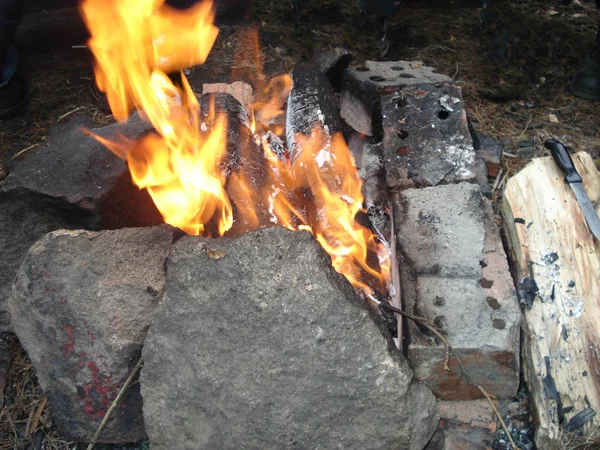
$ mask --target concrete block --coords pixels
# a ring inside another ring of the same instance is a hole
[[[394,203],[394,216],[397,220],[396,229],[402,276],[402,296],[405,309],[412,314],[432,320],[455,349],[467,369],[472,380],[497,397],[506,398],[514,395],[519,385],[519,345],[520,313],[516,293],[491,207],[487,200],[482,198],[478,185],[462,183],[429,188],[405,190],[401,201]],[[443,343],[426,329],[408,322],[408,356],[417,378],[423,381],[439,397],[445,400],[468,400],[481,398],[482,394],[477,388],[468,384],[454,359],[449,360],[450,372],[444,369],[447,353]]]
[[[364,64],[346,69],[343,74],[342,79],[340,106],[341,117],[355,130],[366,135],[371,136],[381,133],[381,113],[380,96],[417,84],[440,83],[447,83],[451,81],[448,76],[435,73],[433,68],[429,67],[418,61],[366,61]]]
[[[429,186],[466,181],[474,181],[476,177],[476,158],[460,88],[446,84],[418,84],[404,87],[400,90],[381,98],[381,105],[384,151],[388,186],[405,188],[415,186]]]

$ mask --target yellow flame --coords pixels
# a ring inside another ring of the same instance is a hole
[[[208,133],[200,133],[200,104],[182,74],[182,86],[176,86],[165,73],[205,62],[219,30],[212,23],[214,15],[210,1],[202,2],[185,11],[175,9],[158,0],[83,0],[81,4],[82,15],[91,33],[88,45],[96,57],[95,72],[97,85],[106,95],[116,120],[126,120],[133,107],[141,111],[157,132],[145,136],[132,146],[106,143],[117,155],[127,160],[134,182],[141,188],[147,189],[166,222],[178,227],[191,234],[213,234],[204,228],[207,222],[214,219],[219,236],[230,228],[233,220],[231,204],[223,186],[220,163],[225,156],[226,118],[217,118]]]
[[[389,257],[370,230],[358,224],[354,217],[362,210],[361,182],[348,148],[341,134],[328,135],[321,127],[315,128],[310,136],[295,135],[299,151],[292,164],[285,156],[275,154],[267,138],[268,131],[278,136],[283,135],[283,107],[292,88],[290,75],[278,76],[266,84],[261,72],[262,65],[257,33],[249,36],[251,58],[255,58],[256,71],[252,75],[258,89],[251,113],[251,134],[259,145],[246,145],[238,150],[242,160],[258,164],[261,180],[252,179],[254,172],[234,171],[227,180],[221,169],[227,154],[227,122],[225,117],[215,116],[213,104],[204,123],[200,124],[201,108],[195,95],[182,73],[180,85],[174,84],[167,74],[205,61],[219,31],[212,23],[214,14],[211,1],[204,1],[183,12],[165,5],[163,0],[82,0],[81,12],[91,33],[89,45],[96,59],[95,71],[98,87],[106,94],[115,119],[125,121],[135,107],[153,126],[155,131],[134,142],[123,139],[110,141],[99,136],[95,137],[128,163],[133,181],[141,188],[147,189],[166,222],[183,229],[190,234],[222,235],[233,227],[233,205],[237,213],[236,221],[244,226],[236,232],[245,232],[263,226],[282,225],[290,229],[310,231],[330,255],[335,269],[347,277],[356,288],[371,294],[371,285],[384,293],[389,281]],[[372,255],[379,256],[373,265]]]

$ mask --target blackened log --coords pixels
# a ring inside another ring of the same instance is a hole
[[[286,195],[287,200],[296,206],[298,202],[293,199],[292,189],[288,190],[270,164],[260,143],[252,133],[247,113],[241,104],[231,95],[222,93],[206,94],[201,97],[201,109],[205,126],[210,127],[218,115],[225,114],[227,118],[227,139],[226,154],[223,159],[221,165],[225,179],[225,188],[232,205],[234,222],[232,228],[226,232],[226,236],[235,236],[256,229],[279,225],[279,221],[275,214],[271,203],[276,192]],[[270,133],[265,136],[275,155],[285,162],[285,147],[280,139]]]
[[[293,86],[288,99],[286,131],[287,144],[292,165],[301,151],[298,147],[296,140],[296,134],[310,135],[316,127],[320,127],[326,134],[331,135],[342,130],[342,125],[333,89],[326,76],[315,69],[310,67],[297,66],[291,74]]]

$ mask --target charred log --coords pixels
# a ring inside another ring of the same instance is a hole
[[[290,154],[290,158],[293,163],[301,151],[298,145],[297,138],[299,134],[310,136],[316,127],[320,127],[328,136],[342,131],[342,125],[333,89],[326,76],[314,68],[300,66],[295,68],[292,74],[293,86],[288,99],[286,133],[287,143]]]

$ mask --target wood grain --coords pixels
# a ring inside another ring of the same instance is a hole
[[[564,181],[564,175],[550,157],[536,159],[508,181],[504,195],[502,209],[510,256],[518,284],[526,277],[534,278],[539,289],[538,294],[530,308],[524,307],[523,367],[531,396],[534,418],[537,424],[536,441],[539,449],[560,448],[561,429],[577,414],[588,407],[600,412],[600,244],[590,232],[572,190]],[[600,175],[588,153],[582,152],[572,156],[593,204],[600,198]],[[600,417],[596,416],[582,428],[585,435],[599,426]],[[552,379],[560,397],[553,396]],[[560,424],[560,416],[565,416]]]

